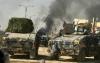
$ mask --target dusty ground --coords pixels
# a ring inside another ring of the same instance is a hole
[[[22,55],[16,55],[10,59],[11,63],[40,63],[44,60],[42,59],[45,59],[45,63],[100,63],[100,62],[96,61],[94,61],[93,57],[89,58],[86,58],[84,62],[78,62],[70,57],[68,56],[63,56],[59,58],[61,59],[57,60],[49,60],[47,59],[49,55],[48,51],[47,53],[47,48],[45,47],[40,47],[39,50],[39,56],[40,54],[39,59],[35,60],[31,60],[26,57],[28,56]]]

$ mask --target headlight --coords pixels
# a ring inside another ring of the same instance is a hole
[[[74,40],[74,45],[75,45],[79,44],[80,40],[79,39],[75,39],[77,40]]]

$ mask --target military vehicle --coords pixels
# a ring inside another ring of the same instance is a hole
[[[80,60],[84,60],[85,56],[86,57],[94,56],[95,59],[100,59],[100,54],[99,56],[100,50],[100,41],[99,43],[100,37],[98,36],[84,35],[80,36],[82,35],[76,35],[78,36],[74,35],[67,35],[63,37],[59,37],[55,39],[49,40],[48,48],[50,53],[51,57],[52,58],[56,59],[60,57],[59,56],[63,55],[67,55],[70,56],[75,59]],[[55,45],[56,44],[58,45],[54,48],[58,50],[57,52],[53,52],[53,48],[54,50],[53,45]]]
[[[21,36],[19,37],[19,38],[18,38],[12,37],[14,38],[10,37],[9,38],[9,34],[6,38],[5,36],[4,39],[2,41],[1,49],[3,49],[11,55],[15,55],[16,53],[20,54],[24,54],[29,55],[27,56],[31,59],[34,58],[34,40],[33,40],[29,38],[28,39],[24,38],[20,38],[20,37],[23,36],[25,36],[26,38],[27,33],[26,35],[24,34],[20,34],[17,33],[17,35],[16,34],[16,33],[12,34],[10,35],[16,35],[17,37],[18,35]],[[28,35],[29,35],[30,34],[28,34]]]
[[[60,58],[58,57],[62,55],[67,55],[72,57],[73,58],[82,61],[80,60],[84,60],[85,56],[86,57],[94,56],[95,59],[99,59],[100,61],[100,54],[99,56],[100,50],[100,36],[93,33],[91,33],[91,28],[92,30],[91,25],[92,24],[89,24],[85,22],[86,23],[79,23],[75,25],[76,28],[74,33],[69,35],[64,35],[53,39],[49,40],[48,45],[48,50],[50,53],[50,57],[56,59]]]

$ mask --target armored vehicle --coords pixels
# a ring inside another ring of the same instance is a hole
[[[2,48],[6,50],[6,52],[7,52],[11,55],[13,55],[17,53],[24,54],[28,55],[29,58],[34,58],[34,46],[33,45],[34,41],[29,39],[19,39],[11,38],[7,38],[3,41],[2,46]]]
[[[100,61],[100,54],[99,56],[100,50],[100,35],[96,34],[95,33],[95,23],[94,19],[92,25],[88,20],[80,19],[76,19],[74,25],[75,32],[72,34],[68,35],[64,34],[60,34],[60,35],[64,35],[56,38],[52,38],[54,39],[49,40],[48,45],[48,52],[50,52],[50,57],[56,59],[60,58],[58,57],[62,55],[66,55],[70,56],[75,59],[80,60],[84,60],[85,56],[86,57],[94,56],[94,59],[99,59]]]
[[[82,61],[80,60],[84,60],[85,56],[86,57],[94,56],[95,59],[100,59],[100,54],[99,56],[100,50],[100,42],[99,41],[100,37],[98,36],[92,35],[94,36],[90,35],[65,35],[67,36],[63,36],[53,39],[49,40],[48,45],[48,51],[50,54],[50,58],[54,59],[58,59],[60,57],[58,56],[66,55],[71,56],[73,58]]]

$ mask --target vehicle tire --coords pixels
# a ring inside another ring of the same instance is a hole
[[[28,54],[29,59],[35,59],[36,58],[33,51],[30,51]]]
[[[75,60],[77,60],[78,56],[74,55],[71,57]]]
[[[28,54],[28,58],[31,59],[35,59],[33,58],[35,57],[30,54]]]
[[[96,55],[94,55],[94,60],[100,60],[100,47],[98,47],[96,53]]]
[[[98,52],[98,54],[94,56],[94,60],[100,60],[100,54]]]
[[[96,55],[95,57],[94,55],[94,60],[100,60],[100,56]]]
[[[55,54],[55,60],[59,60],[59,54]]]
[[[50,59],[53,60],[58,60],[59,58],[59,54],[51,53],[50,55]]]
[[[84,61],[85,59],[85,48],[81,48],[79,52],[79,56],[78,54],[77,59],[79,61]]]
[[[14,54],[14,52],[9,52],[9,53],[12,57]]]

